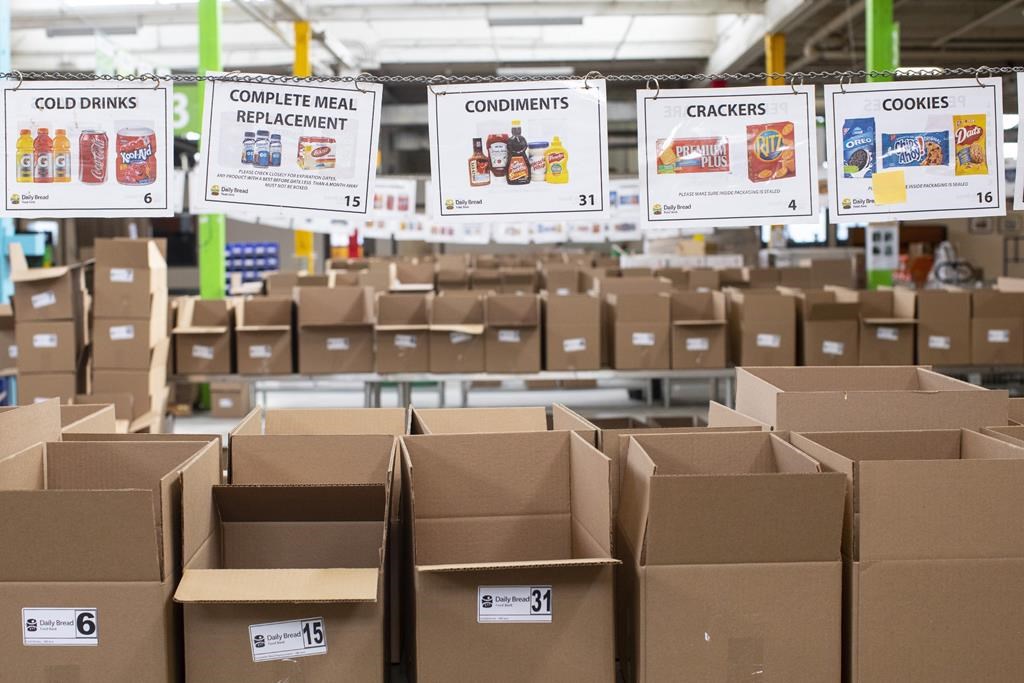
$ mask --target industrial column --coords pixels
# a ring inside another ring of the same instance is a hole
[[[311,49],[312,31],[310,21],[294,21],[294,53],[293,76],[307,78],[312,75]],[[315,272],[314,253],[314,236],[311,231],[303,230],[295,230],[293,240],[295,257],[305,259],[307,272]]]
[[[786,41],[785,34],[781,33],[770,33],[765,35],[764,41],[765,53],[765,69],[768,74],[781,74],[785,73],[786,67]],[[769,76],[766,80],[766,85],[785,85],[785,80],[782,76],[775,78]]]
[[[898,68],[899,46],[899,28],[894,19],[893,0],[867,0],[865,8],[866,71],[890,71]],[[891,81],[892,77],[868,77],[869,82]]]
[[[224,215],[199,215],[198,230],[198,257],[200,281],[200,295],[204,298],[214,299],[224,297],[226,288],[225,250],[226,246],[226,220]],[[199,0],[198,12],[199,34],[199,75],[222,70],[220,40],[221,18],[220,0]],[[200,103],[204,102],[205,82],[200,80],[198,94]],[[207,141],[200,140],[201,145]]]

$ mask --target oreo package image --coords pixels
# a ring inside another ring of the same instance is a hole
[[[871,178],[875,170],[876,141],[875,136],[875,120],[870,118],[845,119],[842,131],[843,136],[844,178]]]

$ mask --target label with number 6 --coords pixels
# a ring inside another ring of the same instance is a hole
[[[98,610],[94,608],[79,607],[77,608],[22,608],[23,645],[28,646],[47,646],[68,647],[97,646],[99,639]]]

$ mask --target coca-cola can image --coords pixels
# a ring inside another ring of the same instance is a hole
[[[153,130],[146,128],[127,128],[118,131],[116,138],[115,160],[117,182],[124,185],[147,185],[156,181],[157,175],[157,153],[156,136]]]
[[[94,130],[83,130],[79,137],[79,181],[88,184],[100,184],[106,181],[107,165],[108,138],[105,132]]]

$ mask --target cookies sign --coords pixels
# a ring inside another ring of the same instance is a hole
[[[827,137],[831,163],[827,171],[832,220],[838,221],[892,221],[1006,215],[1006,195],[1002,141],[1002,83],[999,77],[898,83],[851,84],[825,87]]]
[[[818,169],[815,129],[814,86],[711,89],[643,90],[637,92],[640,179],[648,229],[756,225],[777,221],[816,222],[819,209],[817,185]]]

